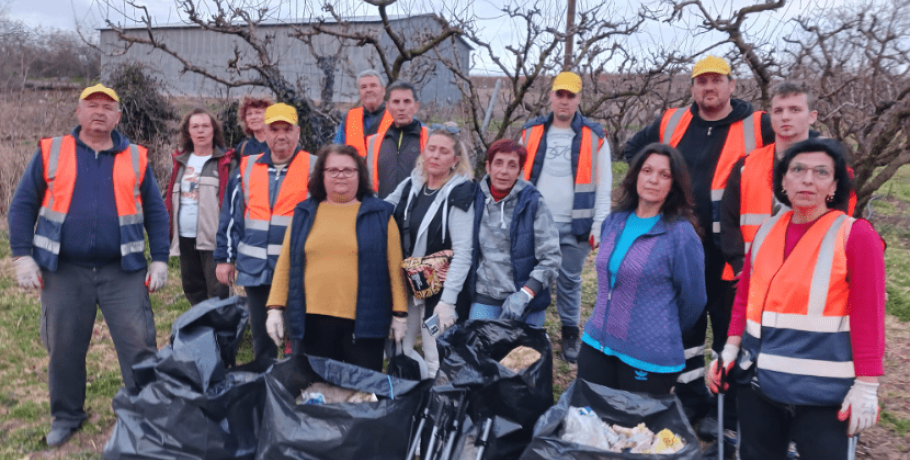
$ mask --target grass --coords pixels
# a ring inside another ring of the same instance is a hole
[[[910,430],[910,420],[901,418],[887,411],[883,410],[880,413],[880,420],[883,425],[887,426],[896,433],[899,437],[903,438]]]

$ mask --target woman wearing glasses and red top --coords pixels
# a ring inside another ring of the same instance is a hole
[[[332,144],[319,150],[308,187],[310,198],[297,205],[278,259],[267,304],[269,308],[266,329],[276,344],[280,344],[284,327],[283,310],[287,310],[288,332],[293,353],[326,357],[381,372],[385,339],[390,333],[398,338],[403,337],[407,323],[407,304],[400,264],[402,260],[398,229],[392,217],[392,206],[376,197],[371,187],[365,161],[353,147]]]
[[[773,188],[776,198],[792,209],[763,222],[746,257],[736,297],[721,366],[717,360],[711,366],[712,390],[717,391],[722,374],[732,373],[729,384],[738,385],[737,401],[740,423],[740,457],[745,460],[786,459],[789,440],[795,440],[801,459],[847,459],[855,452],[857,434],[876,423],[879,409],[877,397],[878,377],[883,374],[884,328],[884,243],[868,221],[853,218],[836,209],[848,200],[852,184],[848,175],[842,144],[830,139],[810,139],[791,146],[774,169]]]
[[[440,333],[456,323],[456,306],[471,265],[474,185],[466,146],[459,137],[459,128],[452,123],[432,125],[426,144],[409,178],[405,179],[385,200],[396,206],[394,214],[402,239],[403,257],[422,257],[451,249],[452,254],[441,290],[423,299],[413,294],[421,279],[411,282],[412,294],[409,298],[407,334],[404,339],[403,348],[406,354],[417,357],[412,351],[416,341],[417,332],[421,330],[426,373],[423,378],[433,378],[440,365],[434,336],[422,324],[425,319],[438,314]],[[463,316],[467,316],[468,305],[463,301]]]

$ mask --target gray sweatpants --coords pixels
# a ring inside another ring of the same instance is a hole
[[[96,268],[88,268],[60,262],[56,272],[42,270],[44,286],[41,292],[42,311],[40,333],[49,355],[48,378],[51,414],[54,418],[54,426],[76,428],[86,416],[83,406],[86,392],[86,371],[85,360],[91,339],[97,308],[100,307],[116,349],[124,384],[128,389],[135,390],[131,365],[154,355],[157,350],[154,321],[147,289],[144,284],[145,271],[123,272],[119,262]]]

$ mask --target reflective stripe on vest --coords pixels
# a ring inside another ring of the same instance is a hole
[[[761,116],[764,112],[759,111],[750,114],[742,120],[730,124],[728,133],[714,172],[711,185],[712,217],[712,231],[715,235],[720,233],[719,209],[727,179],[735,163],[742,157],[763,145],[761,133]],[[692,119],[691,109],[685,108],[678,108],[666,111],[661,119],[660,132],[661,142],[676,147],[681,141]]]
[[[747,326],[743,341],[748,349],[746,355],[755,357],[758,381],[762,392],[776,401],[795,404],[839,404],[855,377],[852,357],[847,300],[849,293],[845,244],[854,220],[840,211],[831,211],[819,218],[802,237],[785,260],[784,253],[786,234],[793,212],[787,211],[769,219],[760,228],[753,241],[752,264],[747,309]],[[819,391],[816,385],[821,385],[834,395]],[[811,377],[813,385],[805,385],[805,377]]]
[[[367,145],[366,162],[372,181],[373,191],[378,193],[379,189],[379,177],[378,168],[379,152],[381,152],[381,146],[389,126],[384,129],[380,125],[380,130],[374,135],[368,137],[366,141]],[[426,126],[422,126],[420,136],[420,149],[422,154],[428,140],[429,131]]]
[[[36,252],[35,256],[40,265],[51,270],[56,270],[60,247],[60,236],[71,202],[77,175],[76,140],[72,135],[42,139],[39,143],[47,187],[40,210],[33,241]],[[121,259],[122,268],[130,271],[142,268],[145,264],[144,218],[140,190],[147,166],[147,150],[131,143],[128,148],[116,154],[112,171],[114,197],[119,224]]]
[[[245,207],[244,216],[244,236],[237,249],[238,255],[264,260],[268,260],[270,256],[279,256],[282,246],[276,241],[270,241],[270,234],[279,234],[283,237],[285,229],[290,224],[295,206],[308,197],[307,187],[311,165],[311,155],[303,150],[299,150],[287,167],[286,176],[275,200],[274,206],[270,205],[269,165],[258,161],[263,154],[253,155],[241,158],[240,168]]]
[[[367,152],[366,137],[363,123],[364,107],[358,107],[350,110],[346,116],[345,125],[345,144],[354,147],[360,156],[366,156]],[[393,123],[393,119],[391,114],[385,110],[376,133],[384,134]]]

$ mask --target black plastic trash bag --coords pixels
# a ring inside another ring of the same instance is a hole
[[[388,366],[386,371],[388,375],[402,379],[409,380],[421,380],[422,373],[420,368],[420,364],[414,359],[406,355],[401,348],[401,342],[395,342],[392,347],[393,351],[393,355],[389,360]]]
[[[439,372],[434,383],[436,387],[466,388],[470,395],[467,412],[476,425],[482,425],[487,418],[495,420],[491,437],[484,453],[484,459],[517,459],[532,438],[533,427],[538,418],[553,405],[552,374],[552,352],[549,338],[543,329],[520,322],[472,320],[459,327],[453,328],[437,341],[441,360]],[[540,353],[541,358],[517,374],[498,362],[519,345],[531,348]],[[516,426],[521,429],[510,429]]]
[[[357,366],[319,357],[293,356],[276,364],[264,375],[266,386],[266,399],[257,456],[260,460],[293,459],[356,460],[403,459],[407,452],[409,433],[414,417],[423,404],[430,382],[403,380]],[[338,387],[376,394],[378,402],[324,404],[320,405],[297,404],[296,399],[304,389],[319,381]]]
[[[172,328],[171,343],[159,351],[156,357],[134,366],[134,371],[142,380],[138,394],[122,389],[114,397],[112,405],[118,418],[111,437],[104,449],[105,459],[167,458],[172,459],[254,459],[265,392],[264,382],[261,374],[226,370],[227,360],[233,362],[246,321],[245,298],[233,297],[225,300],[211,299],[196,305],[178,319]]]
[[[656,397],[617,390],[576,379],[559,399],[558,403],[539,419],[534,428],[534,439],[521,456],[521,460],[544,460],[559,459],[592,460],[614,459],[693,460],[701,459],[700,445],[682,409],[682,405],[675,395]],[[563,423],[570,407],[589,407],[605,422],[632,428],[642,422],[654,433],[668,428],[685,442],[685,447],[675,454],[647,454],[613,453],[575,443],[561,440]]]

